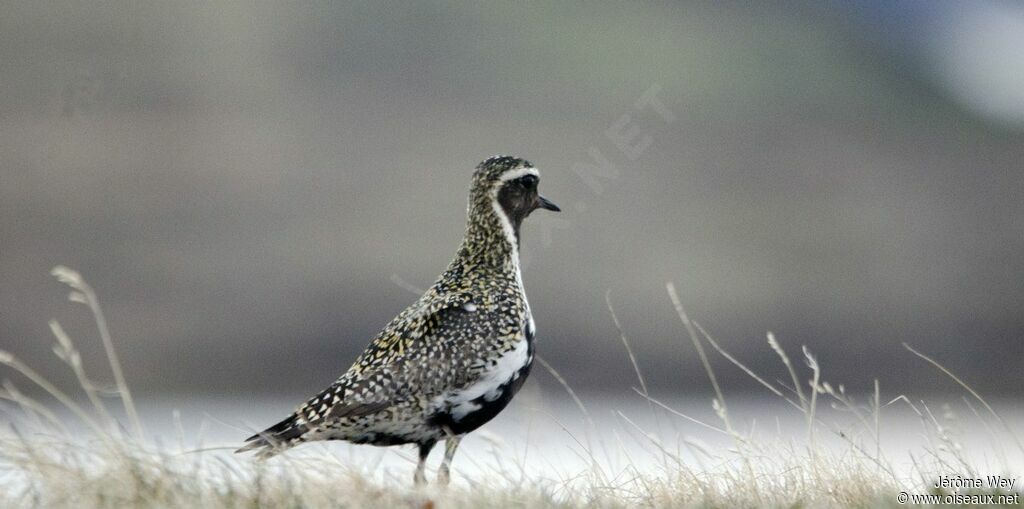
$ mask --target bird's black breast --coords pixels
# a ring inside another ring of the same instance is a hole
[[[442,410],[431,416],[428,420],[431,425],[437,426],[458,435],[472,432],[498,415],[509,403],[525,382],[531,370],[534,353],[534,331],[531,323],[525,330],[527,345],[527,361],[510,380],[498,387],[498,397],[489,400],[483,395],[470,402],[480,407],[456,419],[451,410]]]

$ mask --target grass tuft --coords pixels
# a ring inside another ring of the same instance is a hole
[[[358,465],[349,465],[322,449],[298,449],[266,463],[224,453],[231,448],[187,448],[183,430],[173,448],[147,440],[95,292],[76,271],[58,266],[52,273],[71,288],[69,300],[86,305],[95,319],[130,430],[126,431],[102,398],[84,367],[72,338],[56,320],[49,324],[55,338],[54,353],[74,373],[83,397],[77,398],[55,386],[9,352],[0,350],[0,362],[54,401],[59,408],[29,396],[10,381],[4,381],[0,396],[16,416],[0,433],[0,507],[200,507],[225,508],[294,507],[469,507],[608,508],[645,507],[898,507],[896,493],[948,494],[929,487],[940,475],[982,475],[1009,472],[983,472],[969,457],[955,430],[956,418],[948,407],[937,415],[927,403],[899,394],[884,404],[877,380],[863,401],[824,379],[824,371],[811,351],[801,348],[805,368],[798,368],[772,333],[768,333],[765,354],[778,356],[790,378],[788,382],[772,381],[751,369],[688,316],[672,282],[666,286],[667,293],[710,381],[714,395],[711,404],[718,423],[697,419],[652,396],[607,293],[605,301],[641,387],[633,388],[657,417],[692,423],[726,437],[730,445],[720,450],[692,437],[676,437],[641,427],[635,416],[616,411],[628,434],[614,443],[592,443],[595,421],[581,398],[555,368],[541,358],[537,361],[559,382],[584,417],[588,428],[582,441],[565,425],[562,430],[588,468],[555,479],[529,473],[526,454],[445,490],[434,487],[414,489],[407,479],[382,479]],[[803,422],[805,439],[764,438],[753,426],[745,430],[732,414],[708,353],[716,353],[755,381]],[[903,405],[919,418],[927,446],[907,452],[912,468],[899,469],[882,446],[882,413]],[[1015,431],[986,399],[932,358],[906,345],[908,350],[946,375],[983,407],[985,414],[974,413],[992,438],[995,454],[1002,454],[1000,445],[1011,440],[1024,453]],[[632,438],[658,459],[652,467],[631,462],[616,471],[600,460],[599,449],[618,449],[628,457],[636,452],[623,442]],[[829,408],[851,417],[840,425],[822,414]],[[76,417],[74,424],[60,417],[61,412]]]

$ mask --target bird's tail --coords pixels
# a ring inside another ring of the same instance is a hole
[[[301,436],[308,431],[307,425],[301,424],[297,414],[292,415],[271,427],[246,439],[246,444],[234,452],[241,453],[255,450],[259,459],[265,459],[275,455],[295,445],[301,441]]]

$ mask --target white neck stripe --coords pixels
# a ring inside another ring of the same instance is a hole
[[[491,206],[498,219],[503,232],[506,239],[510,245],[512,250],[513,263],[518,267],[518,241],[511,223],[500,204],[498,199],[496,193],[492,193],[491,200]]]
[[[510,246],[510,259],[516,282],[523,297],[526,314],[529,318],[528,320],[532,323],[532,315],[523,285],[518,248],[518,240],[507,216],[501,206],[497,198],[497,193],[493,193],[491,199],[491,205],[494,212],[498,219],[505,237]]]

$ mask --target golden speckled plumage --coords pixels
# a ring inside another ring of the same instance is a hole
[[[242,450],[258,449],[266,457],[303,441],[336,439],[379,445],[414,443],[420,446],[421,463],[416,480],[422,481],[422,462],[438,439],[450,438],[442,473],[445,477],[459,436],[476,428],[499,412],[526,379],[533,356],[533,322],[520,275],[518,255],[518,223],[535,208],[559,209],[536,193],[537,172],[527,160],[498,155],[481,163],[474,172],[469,198],[467,231],[455,258],[428,291],[381,330],[351,367],[333,384],[299,407],[290,417],[250,439]]]

